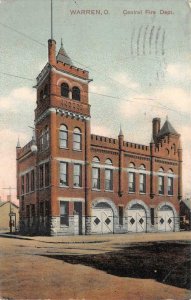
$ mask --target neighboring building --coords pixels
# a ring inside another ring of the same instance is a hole
[[[180,225],[181,229],[186,230],[191,230],[191,198],[185,198],[187,199],[182,199],[180,202]]]
[[[9,201],[5,202],[1,202],[0,205],[0,231],[6,231],[4,232],[10,231],[10,211],[11,213],[12,231],[13,232],[15,232],[19,227],[19,207],[13,203]]]
[[[71,60],[66,53],[62,45],[56,57],[56,44],[55,40],[48,40],[48,62],[37,78],[37,106],[35,110],[35,138],[22,148],[17,144],[17,183],[18,197],[20,201],[20,228],[23,233],[36,233],[55,235],[119,233],[138,232],[179,231],[179,201],[182,197],[182,150],[180,142],[180,136],[167,119],[161,129],[160,118],[153,118],[152,141],[148,146],[124,141],[124,137],[121,129],[117,139],[100,136],[91,133],[90,124],[90,108],[88,94],[89,75],[87,71],[74,66]]]

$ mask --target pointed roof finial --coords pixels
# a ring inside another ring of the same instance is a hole
[[[68,65],[73,66],[73,62],[72,61],[66,52],[63,46],[63,41],[61,37],[61,46],[58,53],[56,57],[57,61],[68,64]]]
[[[119,136],[123,136],[122,127],[121,128],[121,124],[120,122],[120,127]]]
[[[16,148],[21,148],[20,143],[19,136],[18,138],[17,144]]]
[[[166,121],[168,121],[168,115],[166,115]]]

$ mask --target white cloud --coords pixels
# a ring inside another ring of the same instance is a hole
[[[35,93],[34,89],[26,87],[20,87],[22,88],[17,88],[11,91],[9,95],[0,97],[0,109],[10,109],[14,111],[20,111],[23,109],[24,109],[26,113],[26,106],[34,104],[35,94]]]
[[[131,79],[129,75],[125,72],[122,72],[115,74],[116,75],[112,78],[116,81],[120,82],[120,84],[124,86],[128,89],[128,88],[132,89],[136,89],[139,88],[139,84]]]
[[[91,133],[102,136],[106,136],[107,137],[112,136],[112,133],[110,129],[102,125],[92,124],[91,127]]]
[[[169,64],[166,69],[167,74],[169,78],[175,79],[179,81],[188,80],[190,80],[191,74],[191,66],[183,64],[178,63],[176,64]]]
[[[152,95],[142,94],[137,94],[134,99],[132,97],[133,102],[129,102],[121,101],[119,104],[119,110],[122,115],[129,118],[137,116],[145,110],[145,112],[151,112],[153,115],[156,110],[157,115],[161,117],[173,113],[180,114],[183,118],[188,112],[189,114],[190,109],[191,93],[181,88],[177,87],[166,87],[162,89],[157,89],[153,91]]]
[[[90,85],[90,94],[91,92],[94,93],[104,94],[109,92],[109,88],[107,86],[93,83]]]

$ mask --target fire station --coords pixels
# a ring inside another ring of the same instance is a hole
[[[151,126],[152,140],[146,145],[125,141],[121,127],[117,138],[113,138],[91,134],[91,118],[88,88],[91,81],[88,71],[76,67],[64,49],[62,44],[57,54],[55,40],[51,38],[48,42],[48,61],[37,78],[36,87],[35,132],[31,141],[22,148],[19,141],[16,148],[17,166],[17,192],[20,203],[20,230],[24,234],[73,235],[142,232],[179,231],[179,201],[182,197],[182,151],[180,136],[171,124],[168,119],[162,124],[160,118],[153,118]]]

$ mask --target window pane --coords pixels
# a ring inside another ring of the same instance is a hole
[[[74,141],[80,143],[81,139],[81,135],[80,134],[76,134],[75,132],[74,137]]]
[[[61,201],[60,204],[60,224],[63,225],[69,226],[69,203],[67,202]]]
[[[92,168],[92,177],[97,179],[98,177],[99,169],[97,168]]]
[[[158,179],[158,190],[159,194],[164,194],[164,177],[163,176],[159,176]]]
[[[140,191],[141,193],[145,193],[146,191],[146,174],[140,174]]]
[[[63,186],[67,186],[68,184],[68,172],[67,163],[63,162],[61,162],[60,165],[60,184]]]
[[[135,173],[131,172],[129,172],[129,177],[128,175],[129,179],[129,183],[128,181],[129,185],[129,192],[135,192]]]
[[[64,83],[61,85],[61,96],[66,97],[68,98],[69,94],[69,88],[68,84]]]
[[[112,170],[110,170],[106,169],[105,172],[105,189],[107,190],[111,190],[113,189]]]
[[[80,101],[80,89],[77,87],[73,87],[72,90],[72,99]]]
[[[168,195],[173,195],[173,178],[172,177],[168,177]]]
[[[60,131],[60,138],[66,140],[67,138],[67,132],[63,131]]]
[[[67,148],[68,144],[68,134],[67,130],[63,131],[65,130],[60,130],[59,134],[60,140],[60,147],[63,148]],[[62,125],[62,127],[67,127],[64,125]]]
[[[60,147],[63,148],[67,148],[67,141],[65,140],[60,140]]]
[[[79,187],[83,186],[82,185],[81,170],[81,165],[77,164],[74,164],[74,169],[73,182],[74,186]]]
[[[98,168],[92,168],[92,188],[96,189],[100,189],[100,169]]]

